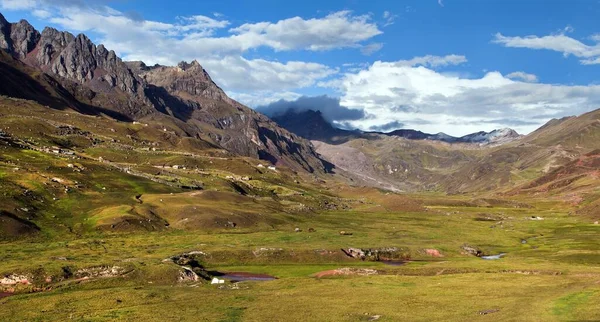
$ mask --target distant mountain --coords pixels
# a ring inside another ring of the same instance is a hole
[[[208,142],[238,155],[259,158],[299,170],[322,171],[326,168],[308,141],[280,127],[265,116],[229,98],[214,82],[198,62],[187,63],[183,62],[174,67],[162,66],[147,66],[141,62],[123,62],[114,52],[101,45],[96,45],[84,34],[74,35],[51,28],[46,28],[40,33],[25,20],[10,24],[0,13],[0,94],[33,100],[54,108],[68,108],[90,114],[104,114],[123,121],[143,120],[163,124],[178,135]]]
[[[501,129],[488,132],[479,132],[459,137],[454,137],[443,133],[431,134],[411,129],[401,129],[388,132],[366,132],[355,130],[352,131],[336,128],[323,117],[320,111],[309,110],[301,111],[290,109],[282,113],[270,116],[274,121],[291,132],[310,140],[315,140],[325,142],[331,144],[340,144],[350,140],[359,138],[370,139],[377,139],[379,135],[398,137],[414,140],[424,140],[439,141],[449,143],[475,143],[481,145],[493,144],[494,145],[507,143],[523,137],[515,131],[511,129]]]
[[[324,118],[320,111],[307,110],[301,112],[290,109],[283,114],[271,116],[272,120],[284,128],[295,134],[307,139],[321,141],[336,144],[343,143],[351,139],[363,137],[363,133],[359,131],[352,131],[340,129],[333,126],[328,122]]]
[[[510,142],[518,139],[523,136],[519,134],[514,130],[509,128],[505,128],[503,129],[499,129],[488,132],[483,131],[471,134],[458,138],[460,142],[474,143],[487,144],[502,144]]]

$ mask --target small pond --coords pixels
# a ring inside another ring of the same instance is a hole
[[[496,260],[500,259],[506,255],[506,253],[502,253],[495,255],[482,256],[479,258],[486,260]]]
[[[215,277],[222,279],[233,281],[269,281],[277,279],[276,277],[270,275],[264,274],[259,274],[244,272],[222,272],[214,274]]]

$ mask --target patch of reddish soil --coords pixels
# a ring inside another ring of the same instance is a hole
[[[0,299],[14,295],[13,293],[4,292],[0,292]]]
[[[443,257],[439,250],[435,249],[425,249],[425,253],[430,256],[435,257]]]

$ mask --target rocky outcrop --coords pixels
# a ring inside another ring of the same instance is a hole
[[[40,33],[31,25],[25,20],[21,20],[17,23],[8,23],[4,17],[0,13],[0,49],[3,49],[9,53],[20,59],[24,59],[27,55],[27,54],[33,50],[40,39]]]
[[[11,52],[12,48],[12,42],[10,38],[10,22],[9,24],[1,13],[0,16],[0,49]]]
[[[371,249],[364,249],[354,248],[350,247],[350,248],[342,250],[347,256],[365,261],[378,261],[403,260],[410,259],[410,254],[407,250],[395,247],[390,247]]]
[[[221,101],[234,105],[234,101],[229,98],[220,87],[217,86],[203,67],[195,60],[190,63],[183,61],[176,66],[165,66],[157,65],[150,67],[146,66],[143,62],[127,62],[126,64],[138,75],[150,84],[166,89],[170,93],[177,93],[185,95],[189,95],[188,98],[200,98]]]
[[[71,33],[65,32],[61,32],[53,28],[46,27],[42,32],[37,48],[38,49],[33,58],[35,63],[41,67],[45,67],[51,63],[64,49],[64,48],[76,38]]]
[[[22,59],[26,57],[27,54],[33,50],[40,39],[40,33],[31,25],[25,20],[22,20],[17,23],[11,25],[11,33],[10,38],[12,39],[13,47],[12,51],[14,55]]]

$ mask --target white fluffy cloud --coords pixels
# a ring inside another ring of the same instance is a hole
[[[592,45],[588,45],[576,39],[567,36],[565,33],[573,29],[568,26],[562,33],[554,34],[540,37],[535,35],[531,35],[523,37],[517,36],[513,37],[509,36],[505,36],[498,32],[494,37],[493,42],[500,44],[506,47],[535,49],[542,50],[550,50],[559,52],[566,56],[572,55],[580,58],[580,62],[585,65],[592,64],[600,64],[600,37],[593,35],[589,38],[596,43]]]
[[[380,44],[362,44],[382,33],[368,15],[355,15],[349,11],[339,11],[317,18],[306,19],[294,17],[273,22],[258,22],[234,26],[220,14],[215,14],[211,17],[200,15],[178,17],[174,23],[147,20],[117,11],[98,2],[87,2],[80,0],[0,0],[0,7],[7,10],[28,10],[39,18],[44,18],[60,28],[75,32],[92,33],[97,36],[95,40],[114,50],[125,60],[141,60],[149,64],[173,65],[180,61],[198,59],[217,83],[229,91],[237,93],[238,98],[252,98],[244,102],[250,104],[257,102],[264,103],[259,97],[278,91],[286,95],[273,95],[273,99],[293,99],[299,96],[289,94],[296,90],[313,85],[317,82],[337,72],[335,68],[317,63],[298,61],[281,62],[263,59],[250,59],[243,57],[248,51],[264,47],[277,51],[301,50],[322,51],[348,47],[374,52],[381,48]],[[256,91],[258,95],[248,95],[248,91]]]
[[[538,77],[536,75],[527,73],[522,71],[516,71],[518,72],[513,72],[506,75],[507,78],[521,80],[527,82],[534,83],[538,81]]]
[[[344,74],[336,83],[342,96],[341,104],[350,108],[361,109],[373,117],[350,122],[351,126],[360,128],[365,130],[395,121],[403,124],[405,128],[415,128],[434,133],[443,132],[454,135],[462,135],[482,130],[491,130],[502,127],[512,127],[523,133],[528,133],[541,125],[551,118],[582,113],[600,107],[600,86],[571,86],[531,83],[512,80],[498,72],[490,72],[479,78],[464,78],[439,72],[423,66],[423,61],[445,61],[440,57],[418,57],[408,61],[387,62],[377,61],[361,71]],[[412,62],[422,62],[416,67]]]
[[[355,47],[361,42],[369,39],[382,33],[375,24],[370,22],[370,16],[366,15],[353,16],[350,11],[341,11],[327,15],[323,18],[304,19],[299,17],[295,17],[279,21],[275,23],[267,22],[244,24],[230,30],[241,38],[247,38],[259,44],[271,47],[276,50],[282,50],[305,49],[315,51],[328,50],[336,48]]]

